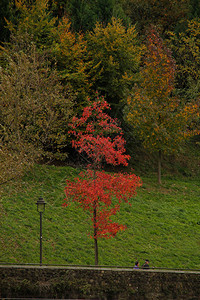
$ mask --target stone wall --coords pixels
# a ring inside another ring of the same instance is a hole
[[[115,268],[70,267],[20,266],[0,266],[0,298],[22,298],[77,299],[114,300],[170,300],[176,299],[185,300],[200,300],[200,272],[196,271],[182,271],[142,270],[138,270]]]

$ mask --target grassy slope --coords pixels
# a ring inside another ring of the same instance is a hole
[[[187,268],[200,269],[200,219],[199,200],[200,180],[196,179],[164,177],[162,186],[158,187],[154,176],[142,177],[143,187],[138,190],[137,196],[133,198],[131,207],[125,204],[117,216],[119,222],[127,225],[127,230],[117,235],[114,239],[106,240],[99,240],[99,265],[105,265],[132,266],[136,258],[142,263],[147,257],[150,261],[150,265],[156,267]],[[36,202],[39,196],[43,197],[47,203],[46,210],[43,216],[43,262],[54,264],[94,264],[94,258],[93,241],[87,235],[90,231],[90,222],[86,213],[72,205],[66,208],[61,207],[64,197],[65,178],[69,179],[78,174],[79,170],[68,167],[42,166],[37,165],[31,173],[27,174],[24,178],[6,186],[1,197],[2,213],[0,223],[1,228],[0,245],[0,262],[27,263],[39,263],[39,215],[36,209]]]

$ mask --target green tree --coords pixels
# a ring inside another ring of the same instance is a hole
[[[122,0],[95,0],[97,1],[89,0],[71,0],[68,4],[66,9],[66,13],[68,16],[72,24],[72,28],[76,31],[83,31],[81,32],[91,31],[95,28],[95,24],[98,22],[103,23],[105,27],[109,23],[113,17],[121,18],[124,22],[124,23],[128,24],[127,17],[123,10],[122,5]]]
[[[94,26],[96,18],[95,13],[91,4],[91,1],[87,0],[71,0],[69,3],[69,17],[72,23],[72,27],[75,31],[79,32],[80,31],[84,32],[87,30],[92,30]]]
[[[63,83],[70,82],[77,94],[77,103],[80,104],[87,96],[90,88],[90,84],[88,80],[88,76],[87,72],[88,64],[86,60],[87,52],[87,43],[84,38],[82,34],[72,32],[71,27],[71,22],[65,17],[60,20],[57,31],[57,39],[54,45],[54,50],[52,50],[56,59],[57,65],[57,69],[59,70]]]
[[[190,19],[199,18],[200,16],[200,4],[198,0],[190,0],[190,11],[189,15]]]
[[[200,98],[200,71],[199,67],[200,61],[200,50],[199,52],[200,44],[200,19],[194,19],[187,22],[187,27],[186,31],[178,34],[171,32],[170,35],[170,41],[169,45],[172,50],[177,63],[176,81],[176,85],[178,92],[180,96],[185,98],[188,100],[194,100]]]
[[[47,51],[51,51],[52,45],[56,37],[56,24],[57,18],[53,17],[50,11],[49,12],[48,0],[37,0],[33,1],[21,0],[16,0],[15,3],[18,15],[16,19],[16,25],[14,22],[10,21],[7,22],[7,25],[11,33],[16,36],[17,34],[22,40],[25,35],[27,40],[28,37],[30,44],[32,41],[36,44],[37,48],[43,50]]]
[[[190,102],[191,103],[187,103],[182,99],[177,98],[173,95],[175,88],[174,84],[175,70],[175,63],[169,50],[165,45],[154,28],[151,28],[148,36],[147,37],[147,48],[140,74],[142,82],[134,87],[133,95],[128,98],[128,103],[127,120],[132,124],[143,143],[144,147],[150,151],[158,154],[158,182],[161,183],[161,153],[165,154],[176,153],[184,141],[188,138],[198,133],[194,126],[199,117],[199,104]]]
[[[151,24],[158,27],[163,34],[169,30],[173,30],[178,26],[179,22],[186,19],[189,12],[189,4],[190,0],[169,0],[171,1],[165,0],[125,0],[124,3],[124,10],[131,20],[132,24],[137,24],[137,29],[139,32],[144,34],[146,30]]]
[[[1,42],[7,40],[8,40],[9,32],[7,28],[6,30],[6,20],[4,19],[9,19],[10,15],[9,6],[9,1],[7,0],[1,0],[0,7],[0,29],[1,27],[0,36],[0,40]]]
[[[121,112],[123,105],[122,100],[126,97],[129,90],[136,80],[140,59],[141,47],[138,42],[137,33],[134,26],[130,26],[127,30],[120,20],[113,18],[111,22],[105,27],[102,23],[97,23],[94,32],[88,32],[87,38],[88,58],[90,62],[89,76],[91,84],[91,89],[94,91],[98,90],[101,94],[105,95],[111,105],[114,115],[121,119]]]

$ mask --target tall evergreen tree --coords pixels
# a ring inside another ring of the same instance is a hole
[[[105,27],[110,21],[112,17],[116,17],[122,19],[126,24],[128,23],[127,18],[123,10],[122,4],[122,0],[95,0],[97,1],[89,0],[71,0],[67,6],[66,13],[70,19],[72,24],[72,28],[76,31],[80,31],[84,32],[93,30],[95,26],[96,22],[103,23]]]
[[[15,6],[13,0],[1,0],[0,3],[0,29],[1,27],[0,34],[0,42],[4,42],[9,40],[9,29],[8,31],[6,20],[11,20],[14,14],[15,8]]]
[[[199,67],[200,61],[200,50],[199,52],[200,44],[200,19],[193,19],[187,22],[187,27],[185,31],[178,34],[171,32],[169,45],[172,49],[177,63],[176,86],[178,91],[178,94],[182,97],[187,99],[187,101],[200,99],[200,71]]]
[[[51,52],[51,47],[56,37],[56,18],[52,16],[50,10],[49,12],[48,0],[39,0],[29,1],[23,0],[25,1],[16,0],[15,2],[18,15],[17,18],[17,23],[10,21],[7,22],[7,25],[11,33],[16,36],[17,34],[22,40],[24,36],[26,40],[28,37],[30,43],[33,41],[37,47],[39,49]]]
[[[130,18],[132,23],[137,25],[137,30],[144,35],[146,30],[151,24],[158,27],[161,33],[164,34],[169,30],[174,30],[181,20],[187,18],[189,10],[189,0],[131,0],[127,0],[122,3],[124,3],[124,9],[126,13]]]
[[[200,16],[200,4],[199,0],[190,0],[190,10],[189,17],[190,19],[199,18]]]

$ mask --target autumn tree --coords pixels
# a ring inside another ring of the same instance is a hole
[[[68,89],[69,84],[74,91],[74,95],[76,95],[76,99],[77,107],[82,104],[88,95],[88,92],[90,85],[86,71],[88,64],[85,59],[86,55],[86,42],[84,39],[82,34],[75,34],[71,29],[71,22],[65,16],[58,20],[57,18],[53,16],[50,9],[53,5],[52,1],[44,0],[27,1],[25,0],[22,1],[16,0],[16,7],[19,15],[16,24],[8,21],[8,27],[12,36],[15,36],[18,40],[18,52],[22,48],[25,53],[27,48],[24,45],[34,44],[38,52],[46,58],[49,62],[49,68],[57,69],[60,83]],[[9,46],[12,47],[12,42]]]
[[[88,103],[88,106],[84,108],[81,118],[74,117],[71,126],[71,133],[74,137],[73,142],[73,146],[81,153],[86,153],[92,164],[93,170],[88,169],[86,173],[80,174],[80,177],[76,178],[72,181],[67,180],[67,185],[65,189],[66,199],[64,206],[68,205],[69,201],[74,201],[84,209],[88,211],[93,225],[93,231],[92,238],[94,239],[95,255],[95,264],[98,265],[98,238],[102,237],[107,238],[114,237],[120,230],[124,230],[125,226],[117,223],[112,220],[112,216],[118,212],[122,201],[128,202],[136,192],[136,188],[141,185],[140,178],[132,174],[125,174],[121,173],[115,174],[108,174],[97,169],[104,161],[112,165],[117,165],[121,164],[126,166],[128,163],[129,156],[125,154],[125,142],[123,138],[121,129],[117,124],[115,120],[108,116],[104,111],[110,107],[103,97],[99,98],[97,97],[96,101]]]
[[[134,87],[132,96],[128,97],[128,103],[127,120],[132,124],[143,143],[144,147],[153,152],[158,153],[158,182],[161,183],[161,154],[168,154],[177,152],[181,145],[185,140],[193,135],[198,133],[194,126],[199,114],[199,105],[196,103],[187,103],[182,99],[180,99],[173,94],[175,88],[174,83],[175,72],[176,66],[171,54],[154,28],[151,28],[147,37],[147,48],[140,74],[142,82]]]
[[[66,146],[68,138],[66,125],[69,121],[69,117],[71,116],[74,96],[70,86],[63,88],[59,81],[59,76],[56,70],[50,68],[48,60],[42,55],[37,52],[34,44],[25,44],[26,54],[21,47],[21,40],[19,45],[17,40],[12,40],[12,48],[6,47],[1,49],[1,59],[4,63],[0,70],[0,109],[0,139],[1,173],[4,169],[6,174],[2,173],[2,181],[12,178],[20,169],[34,163],[37,159],[45,156],[49,158],[62,158],[66,156],[62,150]]]
[[[57,3],[53,1],[44,0],[38,1],[16,0],[16,6],[18,14],[16,22],[8,21],[7,24],[10,31],[13,35],[18,36],[22,39],[29,37],[29,43],[34,42],[38,50],[48,56],[52,63],[60,73],[63,85],[69,82],[77,94],[77,105],[82,105],[88,96],[92,95],[97,90],[109,98],[116,113],[120,114],[122,105],[120,101],[122,100],[135,79],[139,64],[140,48],[138,43],[136,31],[134,27],[126,28],[121,21],[113,20],[105,27],[104,20],[96,25],[94,32],[89,32],[85,35],[79,32],[73,32],[73,20],[68,19],[71,17],[67,14],[60,18],[56,18],[53,14],[53,10],[57,5],[63,8],[65,5],[62,0]],[[98,0],[99,9],[105,17],[104,10],[107,6],[113,7],[112,0],[105,5],[104,0]],[[77,1],[82,6],[90,6],[89,12],[91,16],[91,6],[94,5],[91,1]],[[65,6],[72,6],[76,1],[72,1]]]

